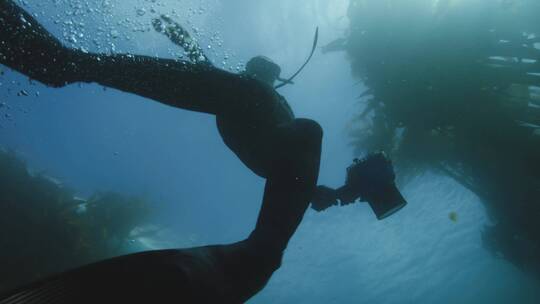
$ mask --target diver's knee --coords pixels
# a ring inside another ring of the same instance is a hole
[[[263,237],[258,230],[255,230],[246,240],[242,242],[247,250],[258,262],[257,264],[261,267],[267,272],[272,273],[281,267],[282,262],[283,254],[285,247],[281,244],[277,245],[274,238]]]
[[[295,120],[295,124],[296,126],[300,131],[302,135],[315,140],[319,141],[323,136],[323,130],[319,123],[310,119],[300,118]]]

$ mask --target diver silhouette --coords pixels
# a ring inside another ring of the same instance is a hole
[[[347,168],[347,183],[338,189],[317,185],[323,132],[319,124],[312,120],[296,118],[287,102],[274,88],[274,82],[279,79],[280,67],[266,57],[258,56],[247,62],[245,73],[235,74],[214,67],[202,53],[190,54],[194,62],[127,54],[95,54],[65,47],[29,14],[9,0],[0,0],[0,63],[48,86],[59,87],[78,82],[94,82],[104,86],[135,94],[173,107],[215,115],[219,132],[224,142],[249,169],[266,180],[262,205],[255,228],[246,240],[233,244],[205,246],[196,248],[152,251],[124,256],[85,266],[11,292],[0,299],[0,303],[41,303],[45,300],[55,303],[136,302],[170,302],[174,300],[185,303],[242,303],[262,289],[274,271],[280,267],[282,255],[310,204],[319,212],[333,205],[351,203],[360,198],[369,202],[378,218],[383,218],[402,208],[406,203],[394,184],[394,174],[390,161],[381,153],[371,155]]]

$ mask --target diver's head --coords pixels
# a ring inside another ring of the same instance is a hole
[[[276,80],[280,79],[279,74],[280,76],[281,70],[280,66],[267,57],[263,56],[256,56],[251,59],[247,62],[246,67],[245,74],[246,74],[258,80],[266,83],[273,86]]]

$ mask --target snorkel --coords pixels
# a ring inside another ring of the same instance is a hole
[[[309,62],[314,54],[315,51],[318,43],[318,28],[317,26],[314,37],[312,48],[310,54],[304,63],[290,78],[286,79],[278,78],[278,80],[282,82],[282,83],[274,87],[274,89],[278,89],[288,84],[294,84],[293,79],[301,73],[301,72]]]
[[[281,78],[280,76],[281,70],[280,66],[267,57],[263,56],[257,56],[250,59],[246,65],[246,74],[266,83],[274,87],[274,89],[278,89],[288,84],[294,84],[293,79],[300,74],[303,69],[307,66],[313,56],[318,44],[318,28],[317,26],[315,33],[312,46],[311,51],[308,57],[301,67],[289,78]],[[280,81],[281,83],[274,86],[274,81]]]

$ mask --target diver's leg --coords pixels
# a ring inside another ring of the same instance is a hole
[[[221,277],[225,283],[219,286],[223,292],[223,302],[229,303],[243,303],[263,288],[273,274],[280,266],[283,253],[290,239],[298,227],[309,204],[318,179],[322,137],[322,129],[316,122],[305,119],[297,119],[292,123],[277,129],[271,142],[277,145],[272,153],[276,156],[266,182],[262,205],[255,228],[246,240],[233,244],[221,246],[208,246],[205,255],[216,264],[221,272],[217,277]]]
[[[54,37],[48,32],[31,16],[11,1],[7,0],[0,0],[0,63],[5,65],[49,86],[58,87],[65,85],[67,81],[66,73],[70,69],[65,63],[65,59],[69,51]]]
[[[78,76],[77,81],[86,82],[95,82],[105,86],[149,98],[167,105],[183,109],[212,114],[222,113],[226,107],[233,107],[234,103],[229,100],[238,90],[242,90],[245,83],[238,75],[214,68],[210,66],[137,55],[117,55],[107,56],[96,54],[80,54],[73,59]]]
[[[45,29],[29,14],[9,0],[1,0],[0,5],[0,63],[5,65],[49,86],[59,87],[74,82],[95,82],[102,85],[143,96],[174,107],[213,114],[218,114],[230,110],[235,111],[252,100],[267,100],[272,93],[270,88],[266,88],[256,81],[206,65],[200,65],[191,63],[145,56],[89,54],[65,47]]]
[[[272,141],[276,148],[272,151],[275,155],[271,170],[268,175],[262,206],[255,229],[250,237],[253,242],[258,246],[281,254],[286,247],[289,240],[297,229],[310,202],[315,189],[318,177],[320,161],[322,136],[322,129],[315,121],[304,119],[296,119],[294,122],[278,129],[276,137]],[[275,257],[281,259],[281,255]]]
[[[271,141],[286,149],[274,151],[277,156],[273,165],[275,169],[270,172],[266,183],[262,205],[255,229],[246,240],[233,244],[221,246],[208,246],[205,255],[216,264],[221,272],[218,277],[223,278],[224,284],[219,284],[223,294],[222,299],[228,299],[232,303],[242,303],[262,289],[276,270],[280,267],[283,253],[290,239],[298,227],[309,204],[318,176],[322,136],[322,129],[316,122],[303,119],[297,119],[292,123],[278,129],[276,138]]]

